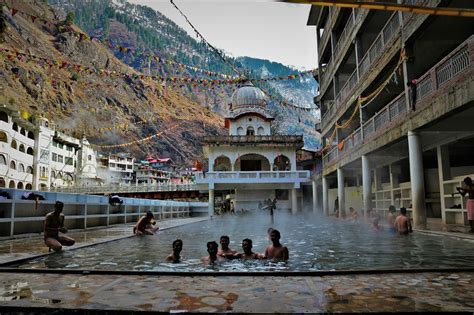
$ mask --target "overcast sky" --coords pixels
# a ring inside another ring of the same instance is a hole
[[[315,27],[306,25],[311,5],[290,4],[259,0],[174,0],[177,6],[187,15],[191,22],[212,45],[224,50],[234,56],[248,56],[271,60],[295,67],[302,71],[316,68],[317,60]],[[192,37],[196,38],[194,34],[183,18],[171,4],[168,0],[127,0],[132,3],[149,6],[162,13],[186,30]]]

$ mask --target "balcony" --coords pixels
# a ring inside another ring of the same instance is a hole
[[[309,171],[256,171],[254,172],[242,171],[240,172],[215,172],[197,173],[196,180],[197,184],[245,184],[255,183],[262,184],[267,183],[271,184],[282,183],[298,183],[310,181],[311,179]]]
[[[433,68],[417,79],[415,109],[417,110],[431,103],[431,100],[445,91],[445,89],[454,86],[461,79],[466,76],[472,75],[474,68],[474,35],[473,35],[436,64]],[[388,104],[379,111],[359,128],[343,140],[342,148],[339,152],[337,146],[332,147],[323,158],[324,167],[326,168],[337,162],[342,158],[349,155],[362,146],[387,131],[402,120],[407,119],[409,114],[404,91]]]
[[[209,136],[203,137],[203,143],[207,144],[218,145],[245,145],[252,144],[283,145],[295,145],[300,148],[304,146],[303,136],[295,135],[283,135],[261,136],[228,136],[220,135],[218,136]]]

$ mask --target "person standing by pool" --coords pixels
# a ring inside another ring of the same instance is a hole
[[[64,203],[59,201],[56,201],[53,211],[47,214],[45,218],[44,231],[44,242],[48,247],[56,252],[62,251],[62,246],[71,246],[75,244],[75,240],[69,237],[63,236],[59,236],[59,232],[63,233],[67,233],[67,229],[64,225],[64,221],[65,217],[62,211],[63,211]]]
[[[270,233],[270,240],[272,241],[272,245],[270,245],[266,248],[264,256],[265,258],[269,258],[275,260],[288,260],[289,258],[289,254],[288,249],[287,247],[282,245],[280,242],[281,235],[279,231],[275,229],[273,229]]]
[[[474,186],[471,178],[467,176],[464,180],[464,187],[456,187],[457,191],[464,197],[467,193],[468,194],[468,198],[466,202],[467,216],[470,226],[470,233],[474,233]]]
[[[387,221],[389,228],[389,233],[393,235],[396,234],[395,223],[395,218],[396,220],[395,214],[396,210],[395,206],[391,205],[390,204],[389,209],[387,216]]]
[[[180,254],[182,250],[183,244],[182,240],[180,239],[176,239],[172,244],[173,251],[172,252],[169,256],[167,256],[165,260],[166,262],[179,263],[181,262],[181,258]]]
[[[219,249],[217,255],[220,256],[226,257],[226,255],[233,255],[237,253],[238,252],[230,248],[229,247],[230,240],[229,236],[225,235],[224,235],[220,237],[220,239],[221,249]]]
[[[408,235],[412,230],[410,219],[406,216],[407,210],[403,207],[399,209],[401,214],[395,219],[394,225],[399,235]]]
[[[156,224],[153,213],[151,211],[147,211],[145,216],[142,216],[133,228],[133,233],[136,235],[154,235],[154,233],[160,228],[158,227],[154,227],[152,226]]]
[[[263,255],[258,253],[254,253],[252,250],[253,245],[252,244],[252,240],[250,239],[245,239],[242,241],[242,245],[243,253],[238,253],[233,256],[233,258],[242,259],[264,259]]]
[[[211,241],[207,243],[207,251],[209,255],[201,258],[201,261],[205,264],[209,264],[207,265],[223,262],[225,261],[225,258],[217,255],[218,251],[218,246],[217,242],[213,241]]]

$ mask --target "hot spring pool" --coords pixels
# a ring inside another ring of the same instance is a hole
[[[471,267],[474,262],[473,241],[455,239],[451,237],[425,234],[416,232],[409,236],[390,236],[387,230],[378,232],[372,231],[367,223],[323,217],[310,214],[293,215],[277,211],[272,225],[268,213],[239,216],[225,216],[209,221],[204,221],[158,232],[155,236],[134,237],[80,249],[66,251],[22,263],[12,267],[27,268],[155,271],[181,271],[185,272],[218,271],[309,271],[379,269],[446,268]],[[245,238],[253,239],[253,251],[263,253],[269,243],[266,230],[270,227],[278,229],[282,234],[281,242],[289,248],[290,258],[288,262],[254,261],[242,261],[234,260],[213,266],[204,266],[199,259],[207,255],[206,242],[214,240],[218,242],[221,235],[230,235],[230,247],[241,252],[241,241]],[[182,239],[184,244],[182,254],[186,259],[183,263],[176,264],[164,263],[165,257],[171,253],[171,243],[178,238]]]

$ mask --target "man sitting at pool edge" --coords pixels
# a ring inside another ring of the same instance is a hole
[[[264,256],[265,258],[269,258],[275,260],[288,260],[289,258],[289,254],[288,249],[287,247],[282,245],[279,240],[280,240],[281,236],[279,231],[275,229],[273,229],[270,233],[270,240],[272,241],[272,245],[270,245],[266,248]]]
[[[64,221],[65,217],[62,211],[63,211],[64,203],[60,201],[56,201],[53,211],[47,214],[45,218],[44,231],[44,242],[48,247],[56,252],[62,251],[62,246],[70,246],[74,245],[75,241],[74,239],[64,236],[59,236],[59,232],[63,233],[67,233],[67,229],[64,225]]]
[[[154,235],[154,233],[160,228],[158,227],[154,227],[152,226],[156,224],[153,213],[151,211],[147,211],[145,216],[141,217],[133,228],[133,233],[136,235]]]

